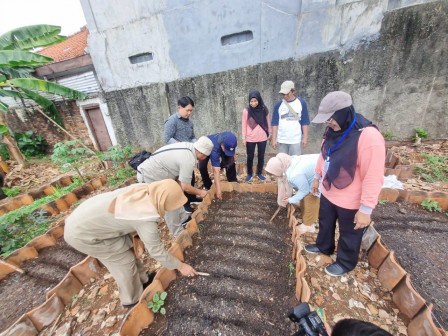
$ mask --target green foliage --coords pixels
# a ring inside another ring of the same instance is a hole
[[[413,141],[415,141],[420,138],[420,139],[424,139],[428,137],[430,135],[423,130],[425,129],[417,128],[415,130],[414,128],[415,134],[412,138]]]
[[[378,204],[383,205],[389,202],[390,201],[386,200],[378,199]]]
[[[115,176],[108,177],[107,180],[108,185],[112,186],[116,186],[121,184],[122,183],[130,177],[135,176],[135,170],[133,170],[131,166],[126,166],[126,167],[122,169],[118,169]]]
[[[0,156],[5,160],[9,160],[10,158],[9,152],[8,152],[6,144],[2,143],[0,143]]]
[[[1,220],[0,227],[0,235],[2,243],[1,250],[1,255],[4,257],[8,255],[17,249],[23,246],[35,237],[45,233],[50,223],[48,219],[44,214],[44,210],[40,210],[34,213],[23,214],[17,213],[16,216],[8,216],[15,220],[8,225],[6,225]],[[6,216],[4,214],[0,219]]]
[[[292,278],[294,274],[295,271],[294,262],[290,262],[289,265],[289,277]]]
[[[92,150],[80,146],[80,140],[71,140],[73,141],[59,142],[54,145],[53,153],[51,156],[52,162],[58,165],[63,172],[71,171],[75,171],[79,176],[84,183],[85,181],[79,169],[83,162],[90,157],[95,154]]]
[[[203,223],[199,223],[198,225],[197,223],[197,229],[198,235],[200,238],[201,232],[202,232],[204,228],[204,224]]]
[[[33,78],[33,73],[37,67],[47,64],[53,61],[51,58],[32,52],[33,48],[50,46],[61,42],[67,39],[63,36],[59,35],[61,28],[57,26],[45,25],[35,25],[15,29],[0,36],[0,96],[6,96],[18,99],[31,99],[41,106],[51,118],[61,126],[63,126],[62,120],[53,102],[37,92],[42,92],[49,93],[73,99],[82,100],[86,98],[87,94],[63,86],[55,83]],[[0,102],[0,111],[8,112],[8,107],[4,102]]]
[[[42,210],[34,211],[38,208],[65,194],[70,192],[81,184],[79,181],[75,181],[69,186],[58,189],[59,192],[38,199],[31,204],[9,212],[0,217],[0,236],[1,248],[0,252],[1,256],[5,257],[10,254],[15,250],[23,246],[32,239],[37,236],[45,233],[50,223]]]
[[[439,206],[437,201],[424,200],[421,204],[422,208],[431,212],[442,212],[442,208],[440,207]]]
[[[154,294],[153,299],[152,301],[148,302],[148,308],[152,309],[153,312],[156,313],[160,310],[160,313],[164,315],[165,315],[166,311],[165,308],[163,308],[167,294],[166,292],[162,292],[160,295],[160,292],[158,292]]]
[[[382,132],[383,137],[385,140],[389,140],[390,139],[394,136],[392,131],[386,131]]]
[[[22,189],[21,187],[17,186],[16,186],[12,188],[2,187],[2,189],[5,195],[9,197],[13,197],[21,193]]]
[[[111,160],[113,164],[114,167],[118,167],[121,163],[125,163],[125,161],[129,158],[130,158],[132,152],[132,148],[131,146],[127,146],[123,148],[120,147],[122,146],[117,145],[109,147],[107,152],[102,153],[99,155],[102,161],[106,161]]]
[[[32,157],[41,157],[45,154],[48,145],[44,138],[39,134],[35,136],[31,130],[24,133],[14,133],[14,136],[17,142],[18,146],[20,150],[27,158]]]
[[[425,157],[425,162],[423,163],[416,164],[414,168],[414,174],[420,177],[428,182],[434,182],[439,181],[448,182],[448,171],[447,158],[442,156],[433,156],[425,153],[421,154]]]

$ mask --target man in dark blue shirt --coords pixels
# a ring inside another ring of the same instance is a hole
[[[199,161],[199,168],[205,189],[211,189],[212,183],[207,168],[209,160],[211,161],[215,186],[216,186],[216,195],[218,199],[222,200],[222,193],[220,183],[220,169],[225,167],[227,180],[230,182],[237,182],[235,162],[236,162],[236,157],[235,152],[237,145],[237,137],[231,132],[223,132],[208,136],[213,143],[214,146],[210,155],[210,156],[203,160]]]

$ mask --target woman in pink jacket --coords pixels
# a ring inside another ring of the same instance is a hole
[[[262,174],[264,162],[264,157],[267,140],[269,140],[272,132],[268,115],[269,112],[262,99],[259,91],[255,90],[249,92],[249,106],[244,109],[242,119],[242,133],[243,145],[246,146],[247,152],[247,177],[245,181],[248,182],[253,178],[253,162],[256,145],[258,152],[257,177],[263,181],[266,179]]]
[[[319,231],[316,243],[305,246],[305,250],[310,253],[322,253],[330,256],[335,251],[335,236],[336,220],[339,224],[339,236],[336,262],[326,267],[326,273],[333,276],[340,276],[356,268],[363,233],[371,222],[371,214],[377,203],[379,194],[383,185],[385,157],[385,143],[383,137],[375,125],[360,114],[355,112],[350,94],[340,91],[335,91],[326,95],[320,104],[317,116],[311,121],[315,123],[326,123],[327,127],[325,131],[321,148],[321,153],[315,169],[315,178],[311,189],[312,193],[318,192],[319,181],[322,177],[319,219]]]

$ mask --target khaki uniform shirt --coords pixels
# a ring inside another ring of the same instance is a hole
[[[133,247],[132,240],[128,233],[137,232],[149,253],[154,259],[169,269],[176,269],[181,262],[167,251],[159,235],[157,222],[123,220],[121,219],[115,219],[114,214],[108,212],[108,208],[113,199],[119,194],[134,186],[134,185],[98,195],[85,201],[79,206],[74,211],[65,221],[64,237],[68,244],[84,253],[97,258],[112,261],[120,260],[120,254],[125,252]]]
[[[189,184],[191,183],[192,176],[197,159],[194,147],[192,143],[184,142],[164,146],[159,149],[149,158],[139,165],[138,170],[142,176],[142,182],[149,183],[166,179],[172,179]],[[159,154],[153,155],[156,153],[165,149],[170,149]]]

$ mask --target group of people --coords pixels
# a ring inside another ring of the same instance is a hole
[[[376,204],[383,182],[385,151],[384,139],[376,126],[354,110],[351,95],[341,91],[331,92],[324,97],[312,123],[326,123],[320,153],[302,155],[302,147],[307,146],[310,121],[306,102],[297,96],[293,81],[284,81],[280,89],[282,100],[275,104],[271,118],[259,91],[249,92],[248,106],[243,110],[242,127],[242,141],[247,151],[247,182],[256,176],[263,181],[264,156],[268,140],[279,153],[268,161],[264,171],[278,178],[278,204],[285,207],[288,203],[300,206],[302,210],[302,223],[299,228],[303,232],[315,232],[314,224],[318,218],[319,230],[316,243],[305,246],[307,253],[334,254],[336,223],[340,226],[336,261],[325,269],[331,276],[340,276],[354,269],[357,263],[363,231],[371,224],[371,214]],[[167,144],[156,151],[138,167],[137,178],[139,183],[91,198],[82,203],[66,220],[64,237],[67,242],[80,251],[97,258],[106,266],[118,284],[121,302],[127,308],[136,304],[142,292],[151,280],[134,254],[130,233],[137,232],[152,257],[169,269],[178,269],[183,276],[194,276],[198,273],[191,266],[176,259],[166,251],[157,231],[157,223],[163,216],[171,233],[176,236],[182,232],[191,212],[191,204],[200,201],[214,182],[218,199],[222,199],[222,191],[220,183],[220,169],[225,168],[227,180],[237,182],[236,158],[237,136],[229,131],[196,138],[192,121],[190,117],[194,109],[194,101],[187,96],[178,100],[177,112],[169,117],[165,123],[164,139]],[[198,188],[195,182],[194,168],[198,165],[204,188]],[[257,172],[253,173],[255,147],[258,153]],[[213,183],[208,172],[209,161],[212,167]]]

